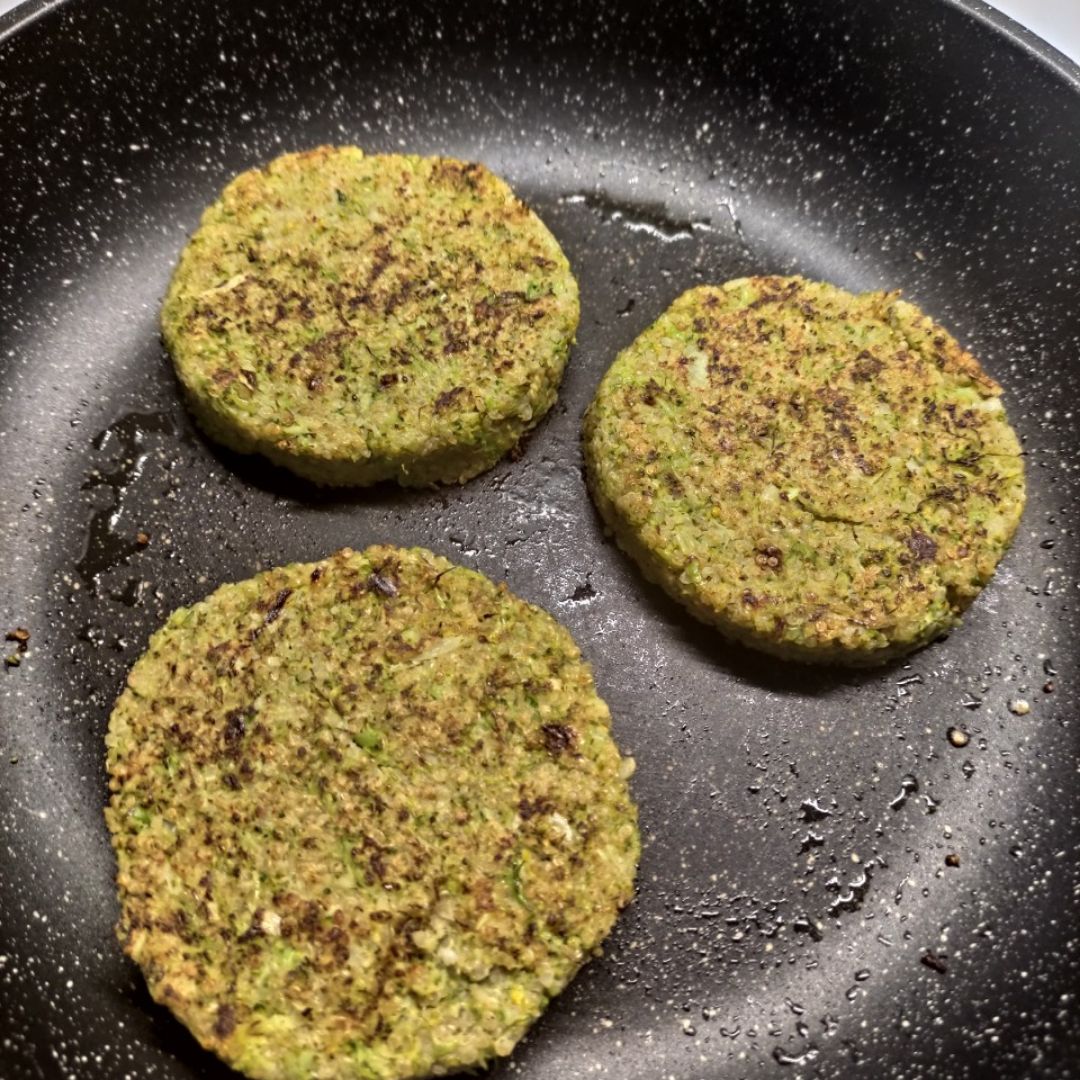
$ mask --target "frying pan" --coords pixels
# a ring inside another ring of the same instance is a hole
[[[623,749],[633,754],[645,844],[637,897],[607,944],[495,1077],[1074,1077],[1080,1052],[1078,850],[1077,387],[1080,374],[1080,70],[975,0],[742,2],[350,3],[73,0],[24,6],[0,21],[0,619],[33,635],[19,665],[0,672],[0,1070],[4,1079],[233,1076],[156,1005],[114,940],[114,868],[101,813],[106,794],[102,734],[125,673],[165,614],[259,568],[383,540],[426,546],[502,580],[567,623],[593,665]],[[726,644],[651,587],[604,537],[580,479],[579,419],[606,365],[687,286],[755,272],[798,272],[855,289],[895,286],[954,331],[1000,381],[1027,453],[1030,499],[1014,548],[959,630],[904,662],[864,674],[780,664]],[[513,460],[459,489],[325,493],[205,442],[183,409],[157,335],[156,316],[169,271],[200,211],[232,174],[284,151],[327,142],[479,159],[506,177],[558,235],[582,284],[583,321],[558,405]]]

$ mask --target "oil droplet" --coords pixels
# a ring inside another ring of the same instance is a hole
[[[918,792],[919,786],[917,778],[911,774],[907,774],[901,780],[901,789],[898,795],[889,803],[891,810],[896,811],[902,808],[911,794]]]
[[[772,1056],[777,1063],[784,1066],[798,1066],[808,1064],[816,1059],[818,1055],[818,1049],[814,1046],[808,1047],[806,1051],[799,1055],[791,1055],[785,1052],[781,1047],[777,1046],[773,1051]]]

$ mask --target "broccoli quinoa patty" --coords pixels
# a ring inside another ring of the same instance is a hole
[[[947,332],[893,292],[852,293],[796,277],[754,277],[689,290],[617,358],[603,379],[585,418],[584,445],[590,490],[605,522],[647,577],[730,637],[777,655],[814,662],[872,665],[916,648],[949,630],[991,577],[1015,532],[1026,497],[1020,447],[1003,411],[1000,388]]]
[[[346,549],[319,563],[289,565],[219,589],[206,600],[174,613],[134,666],[111,717],[107,739],[111,797],[106,815],[118,861],[121,942],[144,972],[152,994],[230,1065],[255,1078],[387,1080],[447,1073],[505,1054],[597,948],[632,895],[640,841],[627,781],[633,766],[612,741],[609,713],[571,636],[553,618],[480,575],[420,549],[373,547],[359,554]]]
[[[239,452],[256,452],[322,485],[362,485],[390,479],[409,486],[462,482],[495,464],[552,407],[579,319],[578,287],[559,245],[538,217],[484,166],[440,157],[365,154],[355,147],[324,147],[284,156],[235,178],[206,213],[180,258],[161,311],[163,336],[189,405],[209,436]]]

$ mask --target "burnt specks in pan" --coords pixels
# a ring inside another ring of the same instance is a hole
[[[3,658],[6,667],[13,668],[20,666],[22,657],[27,651],[31,635],[29,630],[22,627],[18,627],[6,633],[5,637],[6,641],[15,643],[15,650]]]
[[[577,603],[582,603],[594,599],[598,594],[591,581],[587,580],[575,587],[568,599],[572,602]]]
[[[928,949],[920,957],[920,962],[925,966],[942,975],[946,974],[948,970],[947,959],[947,954],[933,951]]]

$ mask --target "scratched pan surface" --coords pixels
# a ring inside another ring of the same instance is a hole
[[[114,869],[101,814],[105,797],[102,734],[125,672],[168,611],[261,567],[381,540],[421,544],[483,571],[564,619],[593,663],[622,744],[639,762],[634,784],[646,839],[638,897],[610,941],[496,1077],[1073,1077],[1080,1052],[1077,821],[1077,463],[1080,369],[1080,71],[976,3],[609,3],[238,4],[74,1],[17,12],[0,23],[0,620],[33,633],[21,666],[0,673],[0,1076],[182,1078],[231,1076],[151,999],[114,940]],[[686,286],[759,271],[800,272],[852,288],[896,286],[956,331],[1001,382],[1028,455],[1030,503],[1014,549],[959,631],[903,664],[866,674],[802,670],[726,646],[646,585],[604,537],[581,484],[578,421],[607,363]],[[202,208],[233,173],[283,151],[328,141],[476,158],[508,177],[563,242],[582,284],[583,324],[558,406],[515,460],[458,490],[320,495],[261,464],[215,451],[183,412],[157,336],[156,313],[171,266]],[[971,734],[966,748],[950,745],[950,726]]]

